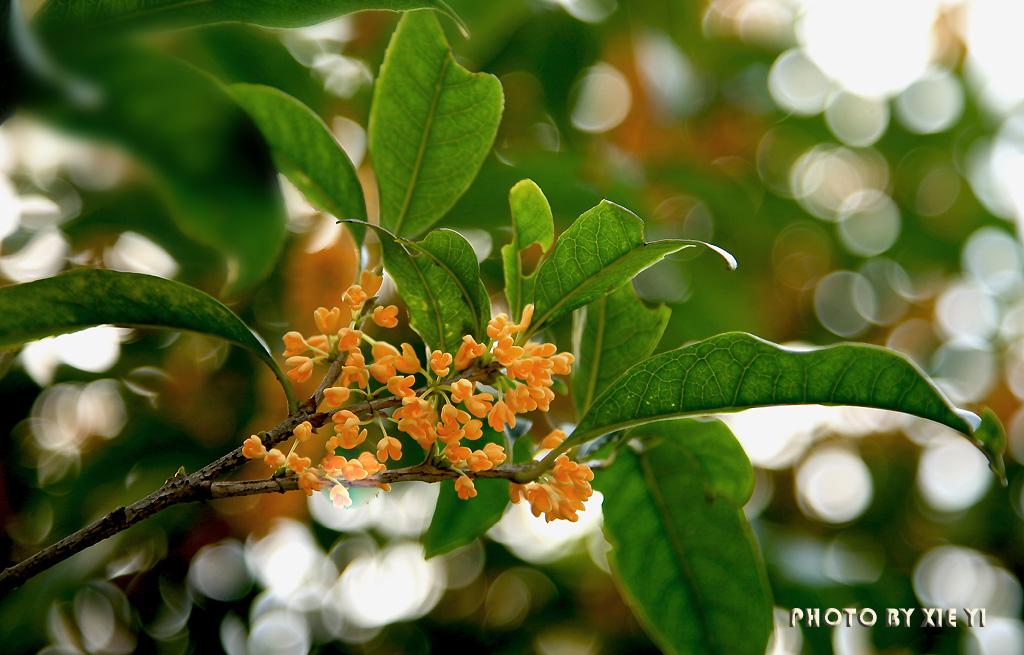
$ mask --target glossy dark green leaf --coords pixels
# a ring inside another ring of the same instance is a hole
[[[167,196],[176,220],[187,235],[223,254],[228,262],[228,291],[235,292],[250,288],[273,271],[285,237],[285,216],[274,167],[265,141],[250,119],[220,84],[188,65],[148,48],[114,45],[84,50],[65,62],[94,88],[96,103],[77,106],[62,99],[38,107],[50,118],[68,129],[120,144],[146,164]]]
[[[503,108],[502,87],[495,76],[469,72],[455,62],[439,23],[432,12],[410,12],[403,16],[388,47],[375,88],[369,124],[369,148],[380,190],[381,224],[398,236],[417,236],[441,219],[471,183],[493,143]]]
[[[305,0],[298,2],[291,0],[132,0],[121,2],[112,2],[108,0],[49,0],[38,13],[36,21],[40,28],[48,32],[79,31],[118,31],[134,29],[180,28],[212,23],[241,22],[267,27],[293,28],[316,24],[341,15],[364,10],[381,10],[398,11],[427,8],[440,10],[454,19],[459,20],[443,0]]]
[[[574,367],[572,380],[573,398],[578,414],[582,415],[600,393],[631,366],[651,355],[659,343],[670,318],[671,310],[665,306],[649,307],[638,298],[630,282],[614,292],[587,305],[585,313],[579,313],[574,317],[582,323],[579,330],[578,356]]]
[[[521,251],[537,243],[545,253],[550,249],[554,238],[553,218],[550,206],[542,191],[532,180],[523,179],[511,188],[509,198],[512,221],[512,242],[502,247],[501,251],[505,284],[505,290],[511,316],[516,319],[521,315],[523,295],[532,295],[533,275],[524,278],[522,271]]]
[[[0,288],[0,348],[103,324],[111,324],[138,327],[157,327],[191,331],[219,337],[247,348],[259,357],[277,375],[291,402],[291,390],[285,376],[264,344],[234,313],[211,296],[184,284],[149,275],[101,270],[83,269],[32,282]]]
[[[421,242],[408,242],[412,251],[418,254],[444,272],[449,279],[458,287],[463,300],[475,318],[475,325],[471,326],[471,335],[482,336],[491,317],[490,299],[482,279],[475,252],[467,240],[457,232],[447,229],[434,230]]]
[[[549,256],[541,265],[536,274],[532,299],[535,311],[531,332],[535,332],[564,315],[605,295],[629,281],[638,273],[670,254],[693,245],[685,241],[669,240],[647,243],[643,239],[643,222],[635,214],[620,206],[605,200],[579,217],[558,239]]]
[[[272,87],[249,84],[233,84],[229,88],[234,97],[253,120],[269,145],[275,165],[304,195],[312,205],[338,218],[367,220],[363,191],[351,161],[317,115],[296,99]],[[360,242],[363,231],[357,223],[349,222],[348,226],[355,231]]]
[[[467,544],[480,537],[501,518],[509,501],[509,482],[499,479],[476,479],[474,483],[478,495],[465,501],[458,498],[454,488],[454,481],[448,480],[441,483],[438,499],[431,523],[423,538],[426,558],[443,554]],[[473,449],[482,448],[485,443],[492,442],[504,445],[504,436],[485,426],[483,437],[477,442],[463,442]]]
[[[685,420],[644,427],[636,433],[647,446],[640,454],[623,447],[611,468],[599,473],[594,483],[603,495],[604,532],[612,546],[610,560],[623,594],[646,629],[666,654],[762,655],[772,629],[772,600],[759,551],[741,507],[751,493],[753,478],[749,460],[728,429],[718,421],[702,422]]]
[[[459,233],[446,229],[434,231],[423,241],[413,242],[398,238],[382,228],[374,226],[380,237],[385,268],[394,280],[409,313],[411,325],[429,347],[452,353],[456,352],[465,334],[479,336],[490,314],[489,299],[480,277],[479,267],[470,244]]]
[[[1001,468],[1001,447],[997,436],[1000,428],[994,414],[986,413],[985,419],[953,406],[923,372],[901,354],[872,345],[844,344],[809,350],[796,350],[776,345],[745,333],[726,333],[649,358],[631,367],[596,399],[566,443],[582,443],[602,434],[660,420],[686,416],[738,411],[753,407],[802,404],[849,405],[893,410],[938,422],[964,434],[984,451],[996,471]]]

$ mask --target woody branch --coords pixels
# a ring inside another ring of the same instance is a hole
[[[31,578],[93,545],[122,532],[144,520],[178,504],[267,493],[281,493],[298,489],[298,477],[287,476],[245,481],[215,481],[220,477],[235,470],[247,461],[240,446],[190,475],[177,475],[169,479],[160,488],[134,503],[119,507],[87,526],[0,572],[0,595],[5,595]],[[383,471],[360,481],[353,482],[352,486],[372,486],[410,481],[438,482],[464,475],[474,478],[500,478],[518,482],[530,481],[523,477],[528,467],[507,465],[484,471],[463,473],[428,462],[414,466]],[[315,428],[323,426],[333,413],[316,410],[323,399],[324,390],[333,384],[340,374],[342,366],[340,359],[333,362],[315,393],[277,425],[261,435],[265,444],[272,447],[288,440],[297,426],[307,421]],[[401,398],[388,397],[350,405],[347,409],[363,418],[400,405]],[[464,379],[488,382],[499,369],[493,364],[474,366],[451,378],[448,383]]]

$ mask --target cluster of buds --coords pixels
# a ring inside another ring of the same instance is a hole
[[[397,326],[397,306],[372,306],[382,278],[364,271],[358,283],[345,290],[340,307],[318,308],[313,315],[319,334],[306,337],[295,331],[284,335],[287,375],[296,382],[308,381],[317,363],[341,362],[338,378],[324,392],[322,410],[331,416],[332,433],[324,439],[324,454],[318,466],[296,452],[297,446],[317,436],[309,421],[293,428],[294,441],[288,454],[277,448],[266,448],[258,435],[249,436],[241,451],[246,458],[261,459],[275,471],[286,468],[298,478],[298,486],[309,495],[328,486],[334,504],[349,506],[348,486],[375,484],[373,476],[387,469],[387,463],[403,458],[403,435],[415,442],[435,465],[446,467],[456,475],[455,491],[463,501],[476,496],[473,476],[502,465],[509,457],[503,444],[505,428],[517,426],[517,415],[537,410],[548,411],[552,400],[554,376],[569,374],[574,355],[558,351],[554,344],[526,341],[534,306],[526,305],[518,323],[501,313],[487,324],[487,339],[479,344],[472,335],[464,336],[456,352],[425,351],[423,361],[411,345],[403,342],[398,347],[365,334],[361,328],[368,320],[385,329]],[[512,486],[513,501],[525,496],[538,517],[574,519],[590,493],[591,470],[562,454],[539,482]],[[555,430],[540,446],[545,449],[556,448],[565,434]],[[377,401],[396,409],[370,411],[367,401]],[[492,440],[485,439],[485,423],[491,430]],[[367,444],[371,429],[380,435]]]

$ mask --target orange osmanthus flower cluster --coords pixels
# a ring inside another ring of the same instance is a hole
[[[322,409],[330,413],[333,431],[324,441],[324,454],[318,465],[296,453],[296,446],[317,436],[309,421],[293,429],[294,440],[287,454],[277,448],[267,449],[257,435],[250,436],[241,447],[244,457],[262,460],[275,470],[285,467],[297,477],[299,487],[309,495],[329,485],[331,501],[342,507],[351,504],[347,487],[387,470],[387,462],[402,459],[403,445],[398,432],[414,440],[437,465],[449,467],[456,474],[455,491],[463,501],[477,495],[471,475],[500,466],[508,457],[505,447],[495,442],[478,443],[485,434],[484,424],[500,434],[517,423],[517,415],[536,410],[548,411],[552,400],[554,376],[569,374],[574,355],[558,351],[554,344],[525,342],[534,307],[527,304],[518,323],[501,313],[488,322],[485,341],[479,344],[472,335],[464,336],[456,352],[427,351],[423,360],[409,343],[395,345],[366,336],[360,327],[368,320],[385,329],[398,325],[398,307],[371,306],[382,281],[381,276],[364,270],[359,282],[347,288],[338,307],[316,309],[313,316],[320,333],[306,337],[294,331],[283,336],[288,377],[299,383],[308,380],[317,364],[340,360],[342,368],[335,386],[324,389]],[[591,469],[562,454],[538,482],[510,486],[513,502],[526,497],[537,516],[573,520],[590,494]],[[391,397],[402,404],[390,413],[379,411],[365,419],[346,406],[350,400],[364,401]],[[487,387],[461,374],[475,364],[495,371]],[[541,449],[556,448],[565,435],[557,430],[544,439]],[[379,436],[368,442],[370,430],[379,431]]]
[[[590,468],[586,465],[572,460],[564,453],[556,458],[553,470],[542,475],[540,481],[519,485],[514,483],[510,485],[510,496],[513,503],[517,503],[524,498],[529,502],[533,514],[538,517],[543,515],[548,522],[557,519],[564,519],[574,522],[578,519],[578,512],[584,510],[584,503],[593,493],[590,483],[594,476]]]

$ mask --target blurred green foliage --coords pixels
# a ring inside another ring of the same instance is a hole
[[[1019,409],[1018,281],[994,286],[977,268],[999,263],[992,245],[975,256],[965,247],[984,227],[1017,241],[972,169],[978,144],[992,143],[1013,115],[993,110],[965,79],[966,37],[937,28],[935,64],[951,71],[962,93],[963,110],[947,128],[922,135],[887,110],[883,133],[869,146],[847,144],[821,112],[794,113],[770,93],[771,72],[785,50],[798,49],[792,15],[764,39],[745,31],[731,3],[632,2],[551,3],[538,0],[450,1],[472,36],[441,20],[461,65],[498,76],[506,96],[496,147],[442,224],[463,231],[475,247],[509,241],[508,189],[525,177],[544,188],[558,230],[605,197],[646,218],[648,237],[714,240],[742,262],[734,273],[694,249],[673,256],[637,280],[639,298],[672,308],[662,350],[727,330],[747,330],[773,340],[823,343],[850,337],[903,349],[939,378],[984,379],[957,400],[990,404],[1008,422]],[[134,149],[80,152],[60,141],[29,140],[39,122],[27,112],[4,124],[0,161],[0,276],[19,282],[29,264],[124,261],[126,231],[143,237],[171,256],[176,279],[217,295],[232,280],[231,307],[262,335],[277,336],[335,293],[349,263],[315,239],[323,224],[301,202],[284,209],[277,198],[270,156],[251,121],[212,82],[274,85],[311,107],[344,146],[357,171],[363,171],[372,84],[398,16],[371,11],[303,31],[226,24],[150,35],[139,43],[103,42],[91,58],[59,62],[74,72],[98,72],[118,112],[90,117],[85,131],[109,145],[130,134]],[[391,623],[344,624],[338,641],[327,606],[383,606],[372,598],[343,597],[329,584],[348,563],[372,561],[425,529],[391,506],[392,515],[333,528],[298,500],[277,497],[242,503],[177,508],[56,568],[0,602],[0,627],[6,652],[33,652],[51,643],[67,652],[214,652],[244,643],[288,643],[297,616],[321,652],[426,652],[450,648],[510,652],[655,652],[603,569],[603,543],[591,527],[578,540],[500,533],[434,563],[435,596]],[[971,480],[978,463],[919,426],[847,414],[806,427],[797,414],[736,433],[748,449],[751,435],[790,434],[782,458],[754,457],[756,487],[747,507],[778,607],[909,607],[967,599],[988,604],[994,620],[988,633],[956,629],[874,629],[865,637],[819,627],[781,633],[776,652],[856,652],[863,639],[891,652],[1019,653],[1023,542],[1020,462],[1008,461],[1009,490]],[[1,381],[3,442],[0,448],[0,552],[12,561],[155,487],[182,465],[192,471],[280,415],[273,378],[245,354],[198,337],[139,330],[117,345],[117,359],[93,373],[59,351],[29,351]],[[883,192],[898,208],[898,238],[877,254],[816,198],[834,188],[841,200],[862,188]],[[296,517],[310,545],[278,551],[326,567],[297,578],[310,594],[290,592],[286,603],[266,591],[292,588],[268,576],[259,542],[277,517]],[[863,462],[867,487],[848,458],[833,476],[848,483],[855,513],[831,520],[813,501],[822,488],[806,480],[816,466],[838,452]],[[188,576],[222,542],[247,553],[250,568],[217,591]],[[998,305],[984,338],[949,321],[984,314],[977,297]],[[500,288],[503,264],[493,253],[479,264],[490,289]],[[597,93],[597,109],[626,105],[623,116],[587,116],[587,93]],[[798,161],[812,151],[826,157],[803,164],[825,182],[801,184]],[[554,556],[523,549],[529,539],[552,539],[562,549]],[[972,304],[944,294],[959,283],[982,288]],[[0,117],[10,100],[14,72],[0,77]],[[7,228],[8,189],[19,199],[15,230]],[[64,244],[39,253],[29,246],[52,233]],[[970,503],[943,502],[935,487],[947,486]],[[830,305],[825,279],[846,290]],[[92,382],[111,379],[116,399]],[[1,66],[11,43],[6,29],[0,47]],[[134,266],[155,265],[135,250]],[[526,271],[535,249],[522,253]]]

